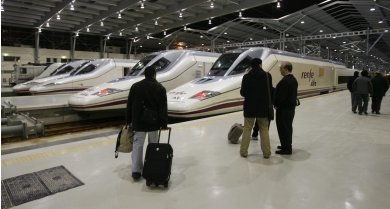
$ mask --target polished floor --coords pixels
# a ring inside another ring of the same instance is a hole
[[[342,209],[390,209],[390,96],[384,97],[381,115],[361,115],[353,114],[350,109],[350,94],[344,91],[332,94],[302,99],[294,120],[293,153],[290,157],[272,154],[271,159],[263,159],[258,141],[251,141],[248,158],[240,158],[238,145],[227,143],[227,132],[233,123],[243,121],[242,111],[234,113],[172,125],[171,143],[174,149],[173,169],[169,188],[147,188],[144,180],[135,183],[131,177],[130,154],[120,154],[118,159],[114,159],[114,145],[116,137],[110,128],[84,134],[94,134],[92,139],[77,141],[83,134],[71,134],[53,138],[44,138],[32,141],[30,145],[26,142],[10,145],[3,145],[2,150],[8,149],[11,153],[2,155],[1,178],[4,179],[53,167],[63,165],[85,185],[23,204],[12,208],[19,209],[59,209],[63,208],[82,209],[88,208],[101,209],[120,209],[124,208],[153,209],[159,208],[180,209],[218,208],[223,209]],[[75,142],[30,149],[27,147],[55,140],[63,140],[75,137]],[[271,145],[273,154],[279,143],[275,123],[273,121],[270,128]],[[26,147],[25,151],[12,152],[18,146]],[[97,137],[96,133],[102,133],[102,137]]]

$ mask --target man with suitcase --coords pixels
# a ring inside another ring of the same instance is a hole
[[[156,72],[154,68],[149,66],[145,68],[145,73],[144,71],[145,78],[132,86],[129,93],[127,107],[127,123],[131,122],[134,131],[133,146],[133,150],[131,155],[132,161],[132,176],[134,180],[139,180],[143,174],[141,174],[143,167],[143,148],[146,135],[148,133],[148,143],[156,143],[158,139],[158,129],[167,129],[167,120],[168,116],[167,111],[167,103],[166,90],[156,79]]]

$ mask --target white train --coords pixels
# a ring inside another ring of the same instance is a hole
[[[14,85],[25,82],[31,80],[36,76],[38,75],[47,68],[48,65],[46,64],[28,64],[20,66],[15,66],[15,68],[11,75],[10,85]]]
[[[98,59],[89,62],[82,67],[76,71],[72,71],[69,76],[63,78],[45,82],[39,85],[29,88],[30,93],[34,95],[41,94],[66,94],[75,93],[99,84],[124,76],[131,68],[137,64],[138,60],[126,59]]]
[[[250,60],[254,58],[260,58],[263,62],[263,69],[271,73],[274,87],[282,77],[279,69],[281,61],[288,61],[292,63],[293,67],[293,74],[297,79],[299,84],[298,89],[298,95],[303,96],[319,94],[345,88],[349,77],[353,76],[354,70],[348,69],[341,64],[334,63],[318,58],[282,51],[260,47],[255,48],[244,48],[230,51],[222,55],[215,63],[206,77],[194,80],[167,92],[168,106],[168,112],[169,116],[174,117],[191,118],[218,114],[242,110],[242,106],[244,98],[240,95],[241,84],[243,76],[250,65]]]
[[[144,70],[146,66],[150,66],[155,67],[157,74],[156,79],[168,90],[172,89],[191,80],[205,76],[220,55],[216,53],[194,51],[188,50],[170,50],[168,51],[156,52],[149,55],[142,59],[130,72],[127,76],[90,88],[71,96],[69,99],[69,105],[73,108],[80,111],[91,111],[126,108],[127,100],[130,88],[134,83],[144,79]]]
[[[40,73],[40,74],[35,77],[34,78],[34,79],[38,79],[48,77],[55,71],[65,65],[67,64],[61,63],[53,63],[49,65]]]
[[[87,63],[90,62],[87,60],[80,60],[78,61],[70,62],[56,69],[49,74],[49,76],[43,77],[37,77],[30,81],[25,82],[14,86],[13,88],[13,92],[20,94],[30,93],[29,90],[31,87],[39,85],[43,83],[51,81],[69,76],[71,72],[79,70],[82,67]],[[46,70],[42,72],[45,73]]]

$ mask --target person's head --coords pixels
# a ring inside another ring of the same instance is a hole
[[[262,60],[258,58],[255,58],[251,60],[251,64],[252,70],[253,68],[257,68],[261,67],[262,63]]]
[[[367,70],[363,70],[361,73],[361,76],[368,77],[368,71]]]
[[[354,72],[354,77],[358,77],[359,76],[359,72],[357,71]]]
[[[156,77],[156,72],[154,68],[150,66],[149,66],[145,68],[145,73],[144,71],[145,78],[151,78],[155,79]]]
[[[280,68],[281,75],[284,76],[292,72],[292,64],[289,62],[282,62]]]

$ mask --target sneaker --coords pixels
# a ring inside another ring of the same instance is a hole
[[[248,158],[246,157],[249,155],[245,154],[240,153],[240,156],[244,158]]]
[[[264,159],[269,159],[271,157],[269,156],[264,156],[263,155]]]
[[[252,136],[252,140],[258,140],[258,137]]]
[[[132,175],[132,179],[133,177],[134,181],[138,181],[141,177],[141,173],[139,172],[133,172]]]

